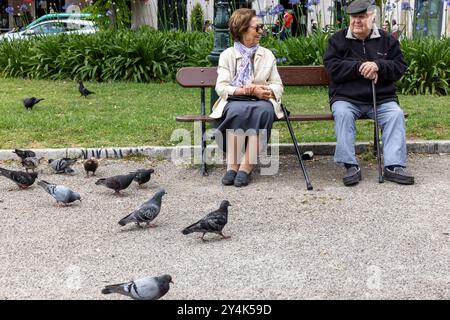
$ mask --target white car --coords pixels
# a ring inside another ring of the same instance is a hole
[[[16,32],[10,32],[0,35],[0,40],[4,39],[6,40],[25,39],[31,36],[44,36],[63,33],[66,34],[91,34],[97,32],[98,30],[93,21],[88,20],[74,19],[67,19],[63,20],[59,19],[60,20],[52,20],[44,21],[22,31]]]

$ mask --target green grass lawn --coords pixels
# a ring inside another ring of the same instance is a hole
[[[155,84],[142,84],[118,82],[110,83],[85,83],[85,87],[97,93],[86,98],[80,97],[76,82],[38,80],[8,79],[0,78],[0,149],[19,147],[35,148],[54,147],[157,146],[167,146],[177,144],[169,140],[174,129],[181,128],[193,130],[193,123],[176,123],[175,115],[199,113],[200,92],[196,89],[185,89],[175,83]],[[400,102],[405,112],[409,113],[407,124],[408,139],[450,139],[450,97],[429,96],[400,96]],[[292,113],[329,113],[327,90],[320,88],[297,88],[287,87],[283,100]],[[294,123],[294,127],[300,142],[320,142],[335,141],[332,121],[325,122],[312,122]],[[362,120],[358,125],[357,141],[372,141],[372,122]],[[33,96],[47,99],[34,106],[33,111],[27,111],[23,106],[21,99]],[[275,123],[275,128],[280,129],[280,142],[290,142],[289,133],[284,123]],[[207,95],[207,105],[209,109],[209,89]]]

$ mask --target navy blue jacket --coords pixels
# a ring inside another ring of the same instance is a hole
[[[376,92],[377,104],[393,101],[398,101],[395,82],[399,80],[405,72],[407,68],[398,40],[382,30],[374,28],[369,37],[364,40],[359,40],[353,37],[351,33],[348,29],[341,30],[334,34],[329,40],[328,46],[324,56],[324,64],[330,76],[329,93],[330,105],[336,101],[340,100],[347,101],[357,104],[372,104],[371,80],[365,79],[358,71],[361,64],[366,61],[373,61],[379,66],[378,79],[376,85]]]

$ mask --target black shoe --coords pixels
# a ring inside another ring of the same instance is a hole
[[[404,168],[400,166],[397,166],[391,169],[387,167],[384,168],[384,176],[385,180],[391,181],[394,182],[401,184],[410,185],[414,184],[414,177],[410,175],[408,175]]]
[[[234,184],[234,180],[236,176],[237,172],[233,170],[228,170],[225,174],[222,179],[222,184],[225,185],[232,185]]]
[[[349,167],[348,167],[343,177],[343,182],[345,186],[355,185],[356,184],[361,180],[362,180],[361,169],[357,166],[351,166]]]
[[[249,183],[251,171],[248,175],[245,171],[238,171],[238,172],[235,179],[234,180],[234,186],[238,187],[247,186]]]

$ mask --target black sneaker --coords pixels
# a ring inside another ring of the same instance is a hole
[[[248,185],[250,180],[250,176],[251,172],[248,174],[244,171],[238,171],[238,172],[234,181],[234,185],[237,187],[247,186]]]
[[[343,177],[343,182],[345,186],[349,186],[357,184],[360,180],[362,180],[361,170],[359,166],[351,166],[349,167],[348,167]]]
[[[233,170],[228,170],[225,174],[222,179],[222,184],[225,185],[232,185],[234,184],[234,180],[236,176],[237,172]]]
[[[406,185],[410,185],[414,184],[414,177],[408,174],[407,173],[404,168],[400,166],[397,166],[391,169],[387,167],[384,168],[384,176],[385,180],[386,180]]]

